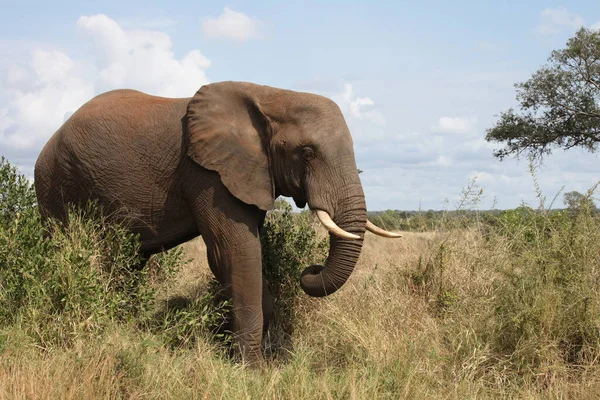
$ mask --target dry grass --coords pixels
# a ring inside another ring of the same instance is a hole
[[[489,266],[505,263],[510,254],[506,244],[499,241],[492,246],[483,242],[480,231],[462,230],[450,234],[405,232],[402,239],[388,240],[367,233],[361,258],[349,282],[335,295],[322,299],[303,297],[299,312],[303,315],[292,339],[293,346],[289,357],[273,361],[262,371],[251,371],[222,358],[211,343],[201,339],[193,349],[171,351],[150,335],[119,325],[92,342],[76,343],[73,347],[42,350],[27,342],[16,328],[8,332],[0,364],[0,399],[96,399],[185,399],[271,398],[276,399],[352,399],[524,398],[598,398],[600,394],[600,372],[593,361],[574,374],[561,360],[549,359],[531,375],[519,377],[507,370],[507,364],[494,359],[496,355],[484,339],[476,324],[484,320],[476,314],[485,312],[481,300],[495,297],[495,284],[500,276]],[[164,288],[163,296],[188,295],[204,285],[212,277],[205,260],[205,248],[200,238],[183,245],[187,254],[195,259]]]

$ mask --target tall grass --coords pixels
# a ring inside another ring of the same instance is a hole
[[[388,240],[367,234],[358,266],[343,289],[328,298],[310,299],[298,289],[298,273],[308,264],[321,261],[326,249],[323,233],[307,214],[296,214],[283,205],[267,219],[262,237],[265,274],[276,300],[276,321],[265,341],[269,364],[261,371],[249,371],[225,356],[223,340],[213,340],[228,311],[227,302],[219,302],[206,261],[206,250],[200,239],[151,260],[145,269],[137,269],[136,238],[98,216],[74,211],[67,229],[58,229],[52,238],[44,238],[29,183],[3,160],[0,169],[0,244],[0,398],[128,398],[151,399],[210,398],[288,398],[292,399],[369,398],[565,398],[592,399],[600,397],[600,300],[599,296],[600,218],[587,200],[566,210],[553,211],[541,200],[539,208],[523,207],[480,217],[470,211],[482,193],[473,181],[467,186],[455,212],[442,214],[429,232],[405,232],[403,239]]]

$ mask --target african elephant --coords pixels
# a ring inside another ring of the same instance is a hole
[[[67,204],[97,200],[104,210],[127,220],[131,230],[140,235],[142,254],[148,256],[201,235],[206,244],[210,268],[232,299],[232,328],[243,357],[249,364],[262,361],[261,346],[264,319],[268,320],[271,301],[262,276],[259,229],[278,195],[292,197],[299,207],[310,206],[330,232],[330,252],[325,265],[308,267],[299,278],[302,289],[311,296],[325,296],[338,290],[350,276],[360,254],[365,228],[389,237],[395,235],[381,230],[367,221],[365,200],[356,166],[351,135],[339,107],[326,97],[240,82],[222,82],[202,86],[192,98],[161,98],[130,90],[115,90],[97,96],[78,109],[50,139],[41,152],[35,166],[35,187],[42,217],[65,220]]]

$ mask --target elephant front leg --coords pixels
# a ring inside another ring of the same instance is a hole
[[[238,347],[244,362],[253,365],[262,363],[261,347],[264,321],[263,312],[264,291],[263,287],[261,247],[257,229],[252,229],[251,225],[246,224],[240,225],[229,219],[222,219],[217,227],[203,234],[204,240],[207,246],[208,260],[211,269],[225,289],[225,293],[232,298],[232,307],[231,322],[234,344]]]
[[[261,351],[264,318],[263,313],[263,288],[261,244],[259,234],[259,227],[266,213],[255,206],[244,203],[234,197],[222,183],[217,173],[199,169],[195,171],[203,179],[195,181],[196,185],[189,185],[186,194],[190,207],[193,211],[199,230],[206,244],[209,264],[215,276],[225,289],[225,294],[232,298],[231,326],[234,340],[242,356],[244,362],[254,365],[260,365],[263,359]]]
[[[262,361],[261,347],[263,332],[263,281],[262,274],[260,242],[242,249],[238,248],[234,250],[233,260],[229,267],[230,272],[229,277],[232,302],[232,324],[235,344],[239,347],[244,362],[254,365]]]

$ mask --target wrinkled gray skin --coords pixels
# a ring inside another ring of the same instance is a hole
[[[127,220],[133,231],[141,235],[142,251],[146,256],[172,247],[201,234],[207,246],[209,267],[233,299],[232,327],[243,357],[249,363],[260,363],[262,331],[272,312],[271,300],[262,277],[259,231],[267,211],[279,195],[293,197],[297,206],[326,211],[343,230],[361,236],[357,241],[331,236],[329,256],[324,266],[309,266],[300,278],[301,287],[310,296],[325,296],[338,290],[349,277],[360,254],[365,230],[366,210],[364,195],[358,176],[350,133],[338,105],[324,97],[241,82],[222,82],[203,86],[192,98],[171,99],[152,96],[131,90],[116,90],[97,96],[77,110],[52,137],[41,152],[35,167],[35,186],[42,216],[64,220],[66,204],[97,199],[106,211]]]

